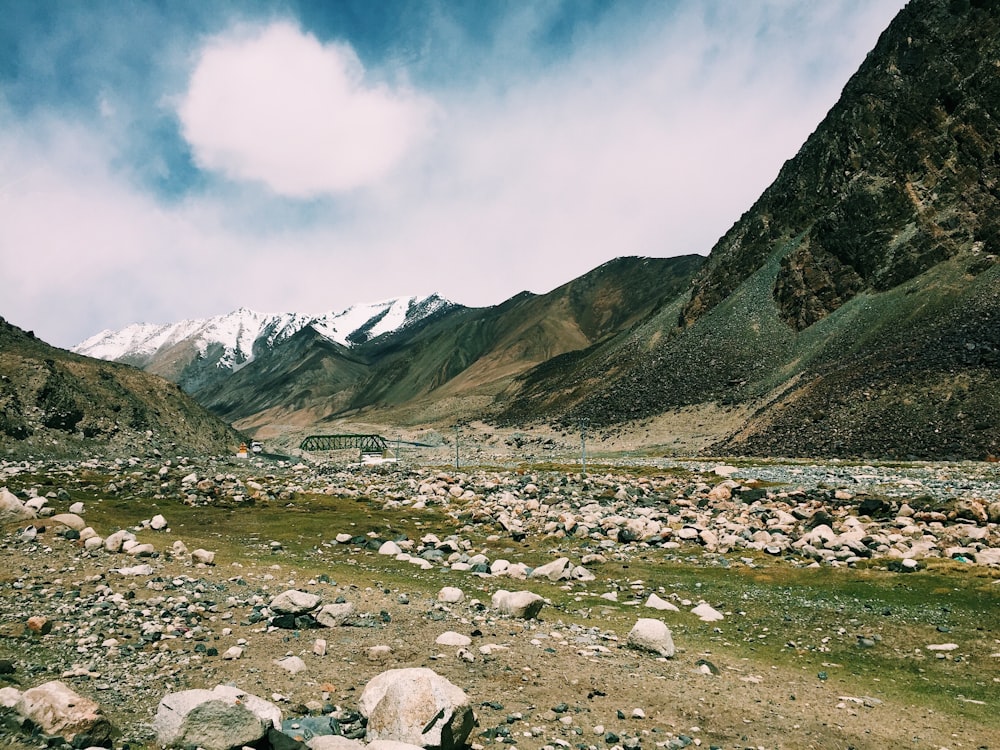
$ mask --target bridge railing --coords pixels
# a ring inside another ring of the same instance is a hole
[[[374,434],[340,434],[338,435],[315,435],[306,437],[300,444],[300,449],[306,451],[330,451],[357,448],[363,453],[384,453],[388,448],[388,444],[382,436]]]

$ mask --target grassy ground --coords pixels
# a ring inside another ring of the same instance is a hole
[[[650,660],[626,655],[598,664],[540,649],[520,662],[479,664],[450,677],[485,702],[508,678],[519,692],[503,703],[529,712],[559,703],[581,685],[602,685],[624,705],[650,705],[680,728],[687,724],[706,724],[705,735],[721,747],[740,746],[741,736],[767,747],[892,747],[911,731],[915,747],[942,747],[951,733],[954,747],[1000,747],[1000,571],[941,560],[911,574],[893,573],[876,562],[855,567],[813,569],[793,560],[743,554],[707,555],[698,547],[607,552],[605,562],[590,566],[598,580],[578,583],[483,578],[439,568],[425,571],[356,545],[333,543],[336,534],[417,541],[427,533],[470,540],[473,552],[536,566],[563,554],[576,562],[596,550],[586,540],[531,537],[516,543],[493,526],[468,523],[458,502],[449,509],[387,509],[375,491],[355,498],[305,493],[248,507],[189,507],[178,500],[108,494],[101,489],[114,477],[92,473],[79,476],[22,476],[9,483],[12,489],[49,482],[67,489],[70,500],[85,501],[87,521],[104,535],[162,513],[170,522],[170,533],[141,531],[138,538],[165,550],[173,539],[217,552],[216,576],[226,579],[236,562],[247,577],[273,569],[276,576],[302,581],[325,575],[340,586],[384,594],[388,609],[400,592],[417,601],[432,601],[441,586],[453,585],[486,603],[498,588],[529,588],[548,598],[538,632],[580,626],[615,632],[622,640],[638,617],[658,617],[668,623],[680,650],[666,673]],[[397,649],[416,665],[437,621],[394,611]],[[723,622],[704,624],[687,611],[702,599],[725,614]],[[722,672],[716,684],[688,681],[699,660],[708,661]],[[651,592],[676,603],[682,612],[655,612],[640,605]],[[614,714],[581,699],[589,723],[614,723]],[[572,473],[574,465],[549,464],[520,466],[522,472]],[[493,635],[511,638],[521,627],[499,625]],[[538,675],[526,684],[515,678],[521,668]],[[930,651],[927,645],[956,643],[952,651]],[[664,472],[638,467],[638,476]],[[616,591],[618,602],[600,597]]]

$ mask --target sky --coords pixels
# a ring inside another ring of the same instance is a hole
[[[543,294],[618,256],[705,255],[801,148],[904,0],[277,0],[249,3],[224,0],[0,0],[0,316],[57,346],[69,347],[104,329],[222,315],[243,306],[260,312],[318,314],[394,297],[434,293],[468,306],[495,305],[524,290]]]

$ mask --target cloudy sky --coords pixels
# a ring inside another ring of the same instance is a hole
[[[617,256],[705,253],[751,204],[817,125],[904,0],[282,0],[274,2],[0,0],[0,316],[59,346],[70,346],[103,329],[216,315],[244,306],[264,312],[320,313],[398,296],[436,292],[468,306],[494,305],[521,291],[546,292]]]

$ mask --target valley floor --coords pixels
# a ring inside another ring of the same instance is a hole
[[[21,689],[57,678],[97,701],[122,733],[115,747],[155,747],[150,726],[159,700],[168,692],[229,682],[277,704],[287,718],[334,707],[349,716],[369,678],[394,667],[429,666],[467,692],[479,719],[472,746],[542,748],[1000,748],[1000,561],[988,563],[1000,540],[997,521],[965,519],[962,508],[989,509],[1000,497],[997,465],[730,462],[592,456],[587,478],[572,464],[527,462],[510,469],[407,462],[376,467],[226,459],[5,463],[1,482],[22,499],[40,495],[56,513],[82,501],[84,520],[102,537],[124,528],[156,550],[150,557],[115,554],[65,538],[63,525],[40,518],[38,535],[24,534],[27,522],[5,524],[0,579],[0,656],[14,671],[0,678]],[[354,605],[346,623],[330,628],[276,627],[266,605],[289,588]],[[627,647],[627,634],[640,617],[668,624],[678,651],[671,659]],[[534,591],[547,599],[537,619],[512,619],[491,609],[491,596],[500,589]],[[770,533],[762,548],[725,539],[727,524]],[[7,724],[3,740],[12,747],[42,748],[46,740],[13,734]],[[841,538],[833,541],[794,546],[821,524]],[[466,650],[435,643],[446,630],[472,638]],[[857,524],[864,526],[866,557],[845,544]],[[858,505],[875,497],[884,503],[878,519],[858,514]],[[276,662],[289,654],[302,657],[306,670],[293,675]],[[47,617],[52,631],[35,635],[24,628],[30,616]],[[196,564],[187,550],[213,550],[214,565]],[[722,617],[706,622],[692,611],[702,601]],[[461,603],[439,601],[445,586],[463,590]],[[154,531],[149,519],[162,513],[170,527]],[[902,554],[931,539],[923,554]],[[532,576],[543,564],[555,573]]]

